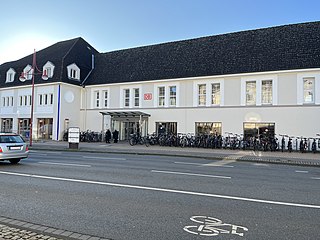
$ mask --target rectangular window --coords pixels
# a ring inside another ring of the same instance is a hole
[[[32,96],[31,95],[27,96],[29,97],[29,101],[28,105],[31,106],[32,102]]]
[[[256,82],[254,81],[249,81],[251,82],[246,82],[246,104],[249,105],[255,105],[256,103]]]
[[[26,95],[25,94],[24,99],[23,105],[26,106],[28,105],[28,101],[27,100],[28,96]],[[30,105],[31,105],[31,104],[30,103]]]
[[[272,104],[272,100],[273,96],[272,91],[272,80],[263,80],[262,83],[262,104]]]
[[[314,99],[315,99],[314,95],[315,87],[314,89],[315,83],[315,79],[313,78],[304,78],[303,81],[303,87],[304,99],[304,103],[314,103]]]
[[[50,94],[50,100],[49,104],[52,105],[53,103],[53,94]]]
[[[48,95],[46,94],[44,94],[44,105],[48,105]]]
[[[46,68],[45,70],[47,75],[49,78],[52,77],[51,68]]]
[[[2,106],[5,107],[5,97],[3,97],[2,100]]]
[[[176,106],[176,96],[177,98],[176,93],[176,86],[171,86],[169,87],[170,99],[170,106]]]
[[[43,95],[39,95],[39,105],[43,105]]]
[[[159,87],[158,90],[158,106],[165,106],[165,87]]]
[[[13,82],[14,81],[14,77],[13,73],[9,73],[8,82]]]
[[[217,135],[222,135],[222,123],[220,122],[196,122],[195,125],[195,133],[198,134],[214,135],[219,136]]]
[[[71,78],[77,79],[76,78],[76,70],[75,69],[71,69]]]
[[[103,92],[104,102],[104,107],[108,107],[108,91],[107,90]]]
[[[23,104],[23,96],[19,96],[19,106],[22,106]]]
[[[139,88],[135,88],[134,91],[134,106],[137,107],[139,106],[140,100]]]
[[[206,106],[206,84],[202,84],[198,85],[198,105],[201,106]]]
[[[130,105],[130,89],[124,89],[124,105],[125,107],[129,107]]]
[[[8,96],[7,98],[6,96],[6,106],[8,107],[10,103],[9,101],[10,101]]]
[[[212,88],[211,103],[213,105],[220,105],[220,83],[214,83],[213,85],[212,83]]]
[[[98,108],[99,108],[100,104],[100,95],[99,91],[95,91],[94,93],[95,101],[95,107]]]

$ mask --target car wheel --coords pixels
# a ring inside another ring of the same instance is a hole
[[[11,164],[18,164],[20,160],[21,159],[13,159],[9,160]]]

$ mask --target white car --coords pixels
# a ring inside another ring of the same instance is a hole
[[[11,162],[9,163],[16,164],[22,159],[28,157],[29,152],[28,145],[20,135],[12,133],[0,133],[0,161],[7,160]]]

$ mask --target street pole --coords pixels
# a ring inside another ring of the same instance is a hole
[[[33,58],[32,71],[32,86],[31,101],[31,105],[30,122],[30,141],[29,145],[32,146],[33,127],[34,107],[34,85],[36,65],[36,52],[34,48]]]

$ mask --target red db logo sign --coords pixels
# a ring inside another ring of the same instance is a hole
[[[152,93],[145,93],[144,96],[144,100],[152,100]]]

